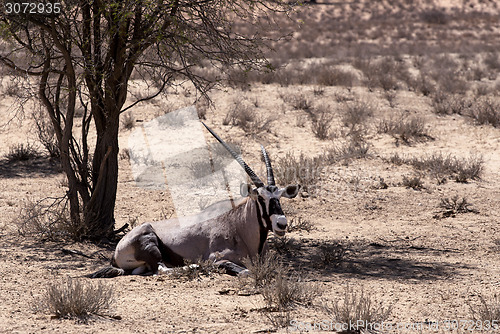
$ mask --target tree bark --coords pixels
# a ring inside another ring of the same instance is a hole
[[[118,154],[119,150],[118,143],[118,134],[119,124],[118,119],[110,119],[106,131],[98,135],[96,147],[94,151],[92,181],[93,186],[92,195],[90,200],[85,207],[85,219],[86,233],[89,238],[97,240],[105,238],[112,238],[114,234],[114,211],[116,199],[118,176]]]

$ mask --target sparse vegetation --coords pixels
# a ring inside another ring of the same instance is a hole
[[[39,111],[33,112],[33,116],[35,123],[38,138],[40,142],[46,150],[51,158],[60,158],[60,152],[52,123],[46,117],[41,110],[37,110]]]
[[[491,325],[492,329],[497,330],[500,328],[500,298],[497,294],[486,296],[480,293],[479,297],[479,305],[475,306],[469,303],[470,312],[473,320],[478,321],[485,324],[488,323]]]
[[[334,146],[327,150],[324,157],[325,161],[330,163],[343,162],[347,162],[353,159],[365,158],[367,157],[370,146],[364,139],[356,136],[352,136],[350,141],[342,145]]]
[[[421,178],[419,175],[415,175],[410,177],[404,176],[403,175],[403,180],[402,182],[403,186],[416,190],[420,190],[424,188],[422,179]]]
[[[67,207],[67,199],[63,197],[61,198],[48,198],[37,201],[38,202],[27,201],[21,211],[19,216],[15,222],[18,228],[18,232],[23,236],[32,236],[40,240],[49,240],[53,241],[64,240],[79,240],[84,236],[85,232],[83,226],[75,225],[69,218],[69,211]]]
[[[14,145],[9,148],[9,153],[6,154],[5,157],[9,163],[32,160],[38,158],[40,155],[38,151],[34,145],[29,143],[28,144],[24,144],[20,144]]]
[[[287,227],[287,232],[304,231],[309,232],[314,229],[314,226],[310,221],[299,216],[300,217],[295,217],[290,220]]]
[[[420,141],[432,139],[432,137],[428,134],[426,126],[426,122],[424,118],[416,116],[410,117],[402,116],[396,119],[385,119],[380,122],[376,130],[380,133],[384,133],[392,135],[396,140],[396,145],[399,145],[400,142],[407,145],[414,141]]]
[[[312,107],[311,101],[304,96],[303,94],[298,94],[300,95],[294,95],[288,98],[289,101],[292,105],[294,109],[300,110],[309,111]]]
[[[341,265],[341,263],[345,261],[347,253],[347,247],[343,242],[334,240],[330,240],[321,243],[318,248],[317,256],[317,265],[319,268],[332,267],[337,267]]]
[[[282,156],[277,158],[273,164],[276,179],[279,184],[299,184],[302,186],[303,190],[312,193],[318,185],[319,180],[324,167],[321,157],[309,158],[302,154],[297,158],[291,151]]]
[[[124,129],[129,130],[133,129],[135,126],[135,119],[132,114],[131,112],[127,112],[122,115],[122,125]]]
[[[323,65],[320,69],[317,70],[317,84],[325,86],[340,86],[351,87],[355,80],[355,76],[350,72],[340,69],[329,67],[327,65]]]
[[[264,256],[259,255],[254,259],[245,258],[244,264],[249,271],[250,272],[249,277],[252,282],[252,286],[257,289],[265,286],[271,283],[275,278],[278,273],[282,271],[282,265],[274,254],[269,254],[269,253]]]
[[[329,138],[331,125],[333,118],[332,114],[327,110],[323,108],[316,110],[312,113],[314,116],[312,122],[312,131],[317,138],[323,140]]]
[[[79,318],[83,320],[87,319],[93,315],[106,315],[114,301],[113,289],[102,282],[84,281],[80,279],[75,280],[68,277],[60,282],[49,283],[43,295],[36,300],[35,311],[46,312],[53,314],[56,318]]]
[[[373,105],[367,102],[358,100],[353,102],[347,102],[342,109],[341,113],[342,115],[342,123],[352,131],[357,127],[362,125],[373,115],[374,111]]]
[[[379,324],[388,319],[392,311],[392,306],[383,307],[382,303],[377,303],[370,293],[366,293],[364,287],[357,287],[347,286],[344,291],[344,295],[342,299],[336,301],[331,303],[325,303],[324,308],[328,314],[329,314],[334,318],[336,322],[343,324],[359,324],[355,331],[358,332],[365,330],[369,332],[374,330],[374,328],[365,327],[368,324]]]
[[[296,274],[290,273],[287,269],[280,265],[276,270],[274,278],[271,282],[261,288],[261,292],[267,308],[271,310],[288,310],[298,305],[311,305],[315,298],[319,296],[320,293],[316,286],[303,282],[301,278]]]
[[[486,97],[478,100],[474,105],[470,114],[470,116],[474,119],[476,123],[481,125],[486,124],[490,125],[496,128],[500,127],[500,103],[490,98]]]
[[[461,95],[454,95],[442,93],[437,93],[432,98],[432,106],[435,113],[439,115],[448,115],[455,114],[467,116],[470,112],[473,105],[473,101]]]
[[[455,196],[449,197],[441,198],[439,205],[440,208],[443,209],[442,216],[444,217],[455,216],[455,214],[472,212],[477,213],[478,211],[472,208],[471,202],[470,204],[465,197],[460,197],[457,195],[453,195]]]
[[[484,161],[482,157],[476,155],[472,155],[468,158],[459,158],[441,153],[436,153],[419,157],[405,157],[395,153],[389,159],[389,161],[397,165],[408,164],[421,171],[427,171],[431,173],[431,175],[441,181],[445,177],[452,177],[458,182],[466,182],[470,180],[480,179],[484,166]]]

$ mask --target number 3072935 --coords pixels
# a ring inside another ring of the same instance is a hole
[[[35,14],[44,15],[57,14],[61,13],[61,3],[57,2],[48,2],[44,3],[40,2],[6,2],[4,6],[5,13],[9,15],[24,14]]]

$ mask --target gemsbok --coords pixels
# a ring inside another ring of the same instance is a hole
[[[207,129],[229,152],[232,156],[243,168],[250,178],[255,187],[249,184],[242,184],[240,188],[241,198],[235,200],[230,210],[213,218],[213,213],[223,207],[227,207],[228,200],[215,203],[196,215],[184,218],[181,225],[178,218],[145,223],[132,229],[118,243],[110,266],[87,276],[92,278],[111,277],[129,274],[137,275],[146,274],[163,274],[171,271],[173,267],[183,266],[188,261],[209,260],[232,275],[245,275],[249,273],[242,262],[246,258],[254,258],[265,253],[268,247],[267,238],[269,230],[279,236],[284,236],[287,226],[287,220],[280,204],[280,197],[295,198],[301,185],[290,185],[282,189],[276,186],[271,163],[265,148],[261,145],[261,149],[267,172],[267,187],[261,180],[236,152],[208,127],[203,123]]]

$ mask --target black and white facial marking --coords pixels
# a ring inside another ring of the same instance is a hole
[[[279,236],[285,236],[287,225],[287,219],[281,207],[280,200],[282,196],[289,198],[292,198],[296,196],[300,187],[296,185],[291,185],[284,188],[279,188],[273,185],[260,187],[252,191],[252,197],[256,200],[258,207],[258,217],[260,221],[259,223],[266,229],[273,232]]]

